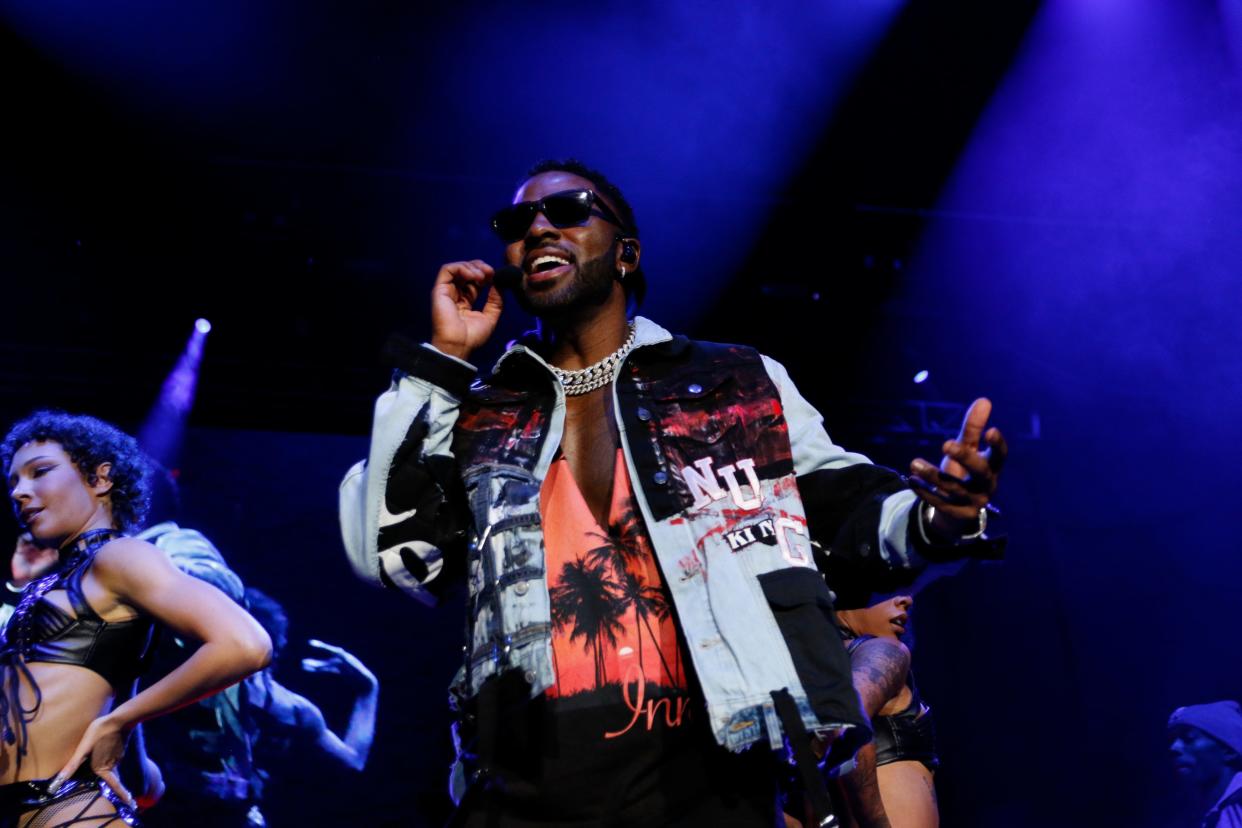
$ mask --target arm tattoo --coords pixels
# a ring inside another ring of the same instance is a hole
[[[891,828],[880,794],[876,772],[876,754],[874,744],[866,744],[856,755],[856,767],[841,778],[850,812],[860,828]]]
[[[872,639],[859,646],[851,656],[852,675],[854,684],[860,695],[865,711],[869,717],[874,717],[886,702],[898,694],[905,685],[910,661],[908,650],[902,644],[881,639]]]

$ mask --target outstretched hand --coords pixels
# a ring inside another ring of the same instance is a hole
[[[302,660],[302,667],[304,671],[352,676],[371,686],[377,685],[377,680],[373,673],[356,657],[344,649],[312,638],[308,643],[310,647],[323,651],[325,658],[306,658]]]
[[[117,770],[124,753],[126,738],[128,734],[119,723],[105,715],[93,720],[88,726],[68,762],[48,785],[49,796],[75,774],[84,761],[89,758],[92,772],[104,782],[124,801],[132,808],[138,808],[134,798],[121,782]]]
[[[974,401],[967,411],[958,438],[942,444],[944,455],[938,467],[920,457],[911,462],[909,483],[918,496],[925,502],[935,507],[937,519],[936,523],[952,532],[960,532],[960,526],[976,526],[980,511],[986,507],[997,488],[999,476],[1007,455],[1007,445],[1001,432],[995,427],[987,428],[992,406],[988,399],[981,398]],[[941,522],[941,515],[957,524],[951,527]]]
[[[492,284],[494,269],[480,259],[446,264],[438,272],[432,292],[432,345],[445,354],[464,359],[490,338],[499,320],[504,305],[500,290]],[[475,305],[484,290],[488,291],[482,309],[475,310]]]

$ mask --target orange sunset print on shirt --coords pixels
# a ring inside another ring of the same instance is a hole
[[[564,704],[617,707],[617,715],[605,715],[602,738],[613,739],[632,731],[681,726],[689,714],[685,675],[671,604],[632,492],[622,455],[618,449],[608,527],[600,527],[583,498],[563,457],[556,458],[542,486],[541,503],[553,631],[552,635],[556,681],[546,694]]]

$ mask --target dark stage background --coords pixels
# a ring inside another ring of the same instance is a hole
[[[313,636],[354,650],[381,678],[380,728],[370,766],[358,777],[289,770],[267,809],[271,824],[437,825],[447,811],[445,691],[462,642],[458,606],[431,611],[356,582],[345,563],[335,523],[335,484],[364,449],[372,399],[388,382],[378,351],[390,330],[427,336],[427,289],[440,262],[500,255],[485,223],[536,158],[575,155],[603,169],[627,191],[640,221],[651,296],[644,313],[696,337],[751,343],[784,362],[839,441],[896,468],[934,450],[970,398],[989,394],[1013,451],[998,500],[1013,540],[1007,562],[973,566],[918,593],[916,671],[936,714],[944,764],[936,780],[946,827],[1178,825],[1163,723],[1176,705],[1242,696],[1237,640],[1239,411],[1242,392],[1242,100],[1242,5],[1237,0],[716,2],[414,4],[0,0],[0,71],[5,79],[0,161],[0,414],[5,423],[42,405],[92,413],[138,431],[181,355],[196,317],[212,320],[180,454],[184,522],[210,534],[244,578],[287,604],[295,643],[280,677],[321,703],[339,729],[349,700],[331,679],[297,673],[298,643]],[[498,342],[530,323],[510,308]]]

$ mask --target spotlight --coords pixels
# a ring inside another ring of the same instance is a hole
[[[156,401],[139,433],[139,443],[149,456],[166,468],[174,468],[188,418],[194,400],[196,384],[205,347],[206,335],[211,329],[210,321],[202,317],[194,322],[194,329],[187,339],[185,347],[176,364],[166,378]]]
[[[912,381],[916,384],[921,384],[927,380],[929,376],[929,370],[921,370],[915,374]]]

